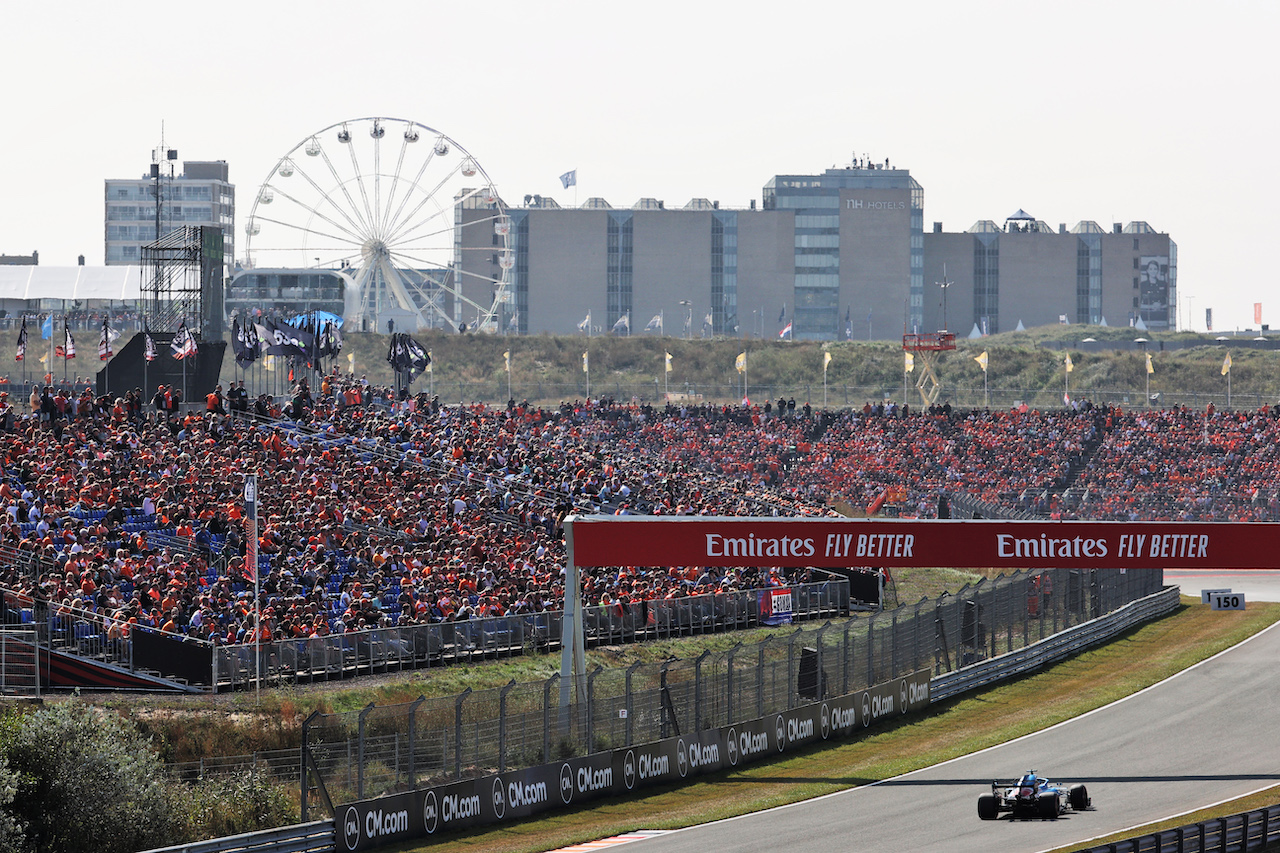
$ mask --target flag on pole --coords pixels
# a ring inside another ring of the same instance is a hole
[[[144,357],[147,362],[153,362],[158,356],[157,348],[154,340],[147,329],[144,328]]]
[[[657,330],[661,332],[663,329],[663,321],[661,313],[654,315],[645,328],[645,331]]]
[[[786,326],[779,332],[779,338],[789,338],[792,334],[793,324],[789,321]]]
[[[198,350],[194,337],[183,320],[171,344],[171,352],[175,359],[181,360],[196,354]]]
[[[17,361],[24,361],[27,343],[27,335],[26,320],[24,316],[17,341],[15,359]]]
[[[432,351],[428,350],[427,353],[427,359],[426,372],[433,375],[434,371],[434,361]],[[354,366],[354,361],[352,363]],[[351,356],[352,360],[353,356]]]
[[[1232,361],[1230,352],[1227,352],[1221,370],[1221,375],[1226,375],[1230,373],[1232,366]]]
[[[589,351],[584,351],[582,359],[582,368],[584,373],[589,373]]]
[[[665,372],[668,373],[672,372],[672,356],[669,352],[665,352]]]
[[[1065,357],[1064,365],[1066,374],[1072,372],[1074,368],[1073,362],[1068,352],[1068,354]]]
[[[735,358],[735,368],[740,374],[745,373],[746,367],[746,353],[742,352]]]
[[[832,359],[832,354],[828,351],[829,352],[824,352],[823,369],[825,373]]]
[[[104,318],[98,348],[99,357],[101,361],[105,361],[112,357],[113,353],[111,345],[111,332],[108,319]]]
[[[845,332],[847,341],[852,338],[853,331],[851,321],[851,306],[847,306],[846,313],[846,327]]]
[[[781,309],[779,317],[777,322],[781,323],[785,320],[786,316],[786,306],[784,301]]]
[[[48,340],[52,338],[53,334],[53,324],[52,313],[46,317],[41,326],[42,339]]]
[[[519,326],[519,318],[518,311],[513,311],[508,323],[508,330],[518,330]]]
[[[1151,374],[1155,373],[1153,365],[1152,357],[1150,353],[1146,353],[1146,373]]]
[[[264,367],[267,372],[275,372],[276,366],[276,356],[272,354],[266,354],[264,357]]]
[[[564,189],[568,189],[569,187],[576,186],[576,169],[573,169],[562,174],[559,179],[561,182]]]
[[[581,331],[589,331],[591,324],[591,313],[589,309],[583,321],[580,322],[577,327]]]
[[[242,369],[246,369],[256,361],[261,351],[261,341],[256,326],[250,322],[245,322],[242,326],[238,320],[233,325],[232,341],[234,356],[237,365]]]
[[[914,357],[912,352],[904,352],[904,372],[911,373],[914,369]]]
[[[623,313],[613,325],[611,331],[615,333],[625,332],[629,333],[630,329],[629,322],[629,313]]]
[[[512,372],[511,371],[511,355],[509,350],[503,353],[505,362],[505,368],[508,373]]]
[[[980,355],[974,358],[974,359],[980,366],[984,372],[987,372],[988,362],[988,352],[984,350]]]
[[[74,339],[64,318],[64,342],[55,347],[55,355],[67,359],[71,359],[75,358],[75,344]]]
[[[712,312],[708,312],[704,318],[704,327],[709,326],[713,326],[713,316]]]

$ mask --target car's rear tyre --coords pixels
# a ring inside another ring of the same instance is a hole
[[[1069,787],[1069,799],[1072,809],[1079,811],[1087,809],[1090,805],[1090,801],[1087,792],[1086,786],[1082,784],[1079,784]]]
[[[1057,819],[1060,814],[1060,804],[1056,792],[1046,792],[1039,794],[1037,804],[1039,817],[1046,819]]]
[[[979,819],[986,820],[995,820],[998,816],[998,807],[996,797],[992,795],[980,795],[977,807]]]

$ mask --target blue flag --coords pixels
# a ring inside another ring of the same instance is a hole
[[[53,324],[52,315],[48,315],[42,324],[41,328],[42,338],[47,340],[52,338],[53,330]]]

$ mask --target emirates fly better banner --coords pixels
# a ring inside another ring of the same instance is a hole
[[[1157,568],[1280,569],[1280,523],[1219,523],[959,520],[771,519],[701,516],[697,517],[576,517],[568,520],[572,558],[577,566],[653,566],[862,567]]]

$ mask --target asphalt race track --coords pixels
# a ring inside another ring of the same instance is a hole
[[[1202,589],[1225,588],[1238,593],[1244,593],[1247,601],[1262,601],[1275,602],[1280,601],[1280,571],[1268,570],[1215,570],[1211,571],[1186,569],[1182,570],[1165,569],[1163,576],[1165,584],[1178,584],[1181,588],[1182,594],[1198,597]]]
[[[987,750],[879,783],[784,807],[665,834],[627,845],[638,853],[706,853],[710,851],[787,851],[791,853],[870,850],[944,851],[948,853],[989,853],[993,851],[1042,851],[1078,843],[1205,807],[1280,782],[1280,630],[1274,628],[1140,693],[1044,731]],[[1094,805],[1091,811],[1066,814],[1058,821],[1018,820],[979,821],[976,811],[977,796],[990,791],[990,780],[1015,776],[1031,768],[1055,781],[1086,783]],[[1183,593],[1199,594],[1195,585]]]

